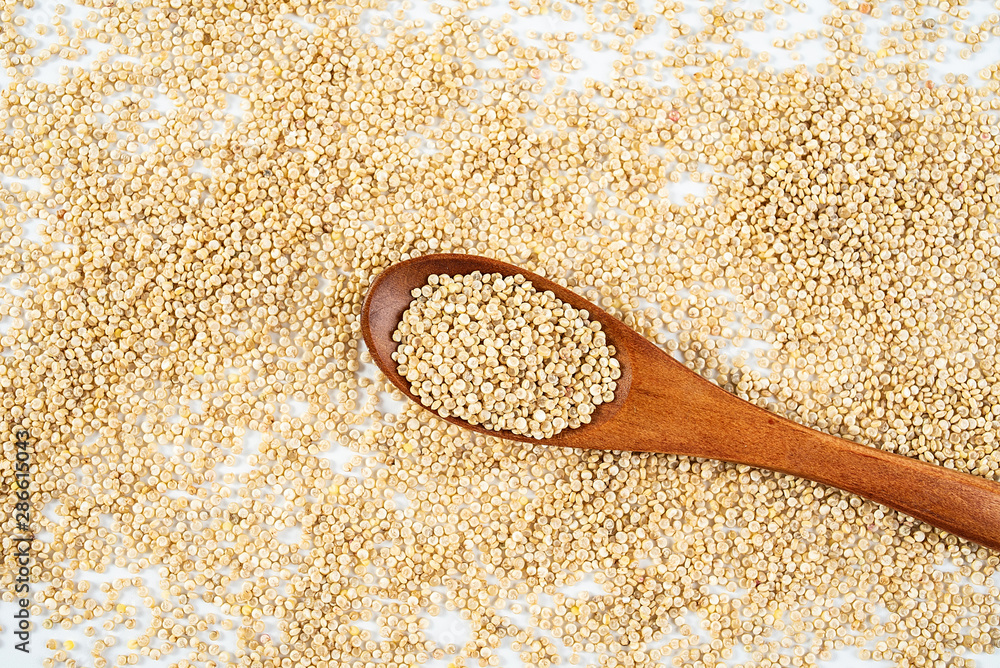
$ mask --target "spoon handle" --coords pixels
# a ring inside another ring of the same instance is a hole
[[[991,549],[1000,550],[1000,484],[976,476],[858,444],[804,427],[734,396],[697,375],[643,339],[643,344],[632,349],[635,366],[643,371],[636,374],[621,417],[630,421],[633,441],[626,449],[664,452],[724,460],[787,473],[849,491]]]
[[[802,428],[803,433],[800,440],[786,449],[784,459],[775,468],[852,492],[905,513],[926,523],[994,550],[1000,550],[1000,485],[980,477],[869,447]],[[789,438],[796,438],[797,434],[789,429]]]

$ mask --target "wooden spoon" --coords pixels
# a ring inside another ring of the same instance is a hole
[[[391,337],[412,299],[411,290],[425,285],[430,274],[464,275],[475,271],[524,276],[539,290],[550,290],[561,300],[590,313],[590,318],[601,323],[609,342],[615,346],[622,373],[613,401],[598,407],[589,424],[540,440],[501,431],[491,431],[454,417],[441,418],[466,429],[518,441],[579,448],[656,452],[722,460],[783,472],[849,491],[994,550],[1000,550],[1000,484],[975,476],[865,446],[804,427],[736,397],[694,373],[603,310],[568,289],[523,269],[490,258],[460,254],[436,254],[408,260],[385,269],[371,285],[362,310],[362,332],[372,358],[385,375],[404,393],[419,404],[406,379],[400,376],[391,357],[397,346]]]

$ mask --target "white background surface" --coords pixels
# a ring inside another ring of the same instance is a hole
[[[82,666],[93,665],[90,651],[95,641],[107,635],[99,620],[95,623],[97,634],[89,638],[84,635],[87,622],[67,632],[58,626],[50,630],[41,629],[41,617],[34,617],[35,626],[31,635],[31,653],[26,655],[14,650],[15,605],[0,601],[0,668],[39,668],[52,651],[45,649],[46,640],[56,640],[61,648],[66,640],[75,641],[76,648],[68,654]],[[775,50],[770,44],[776,38],[823,27],[820,18],[831,9],[827,2],[812,2],[815,9],[803,14],[787,10],[785,17],[791,27],[784,30],[776,30],[774,15],[768,17],[768,31],[761,33],[746,31],[742,35],[752,49],[769,51],[772,55],[770,62],[776,69],[802,64],[813,66],[829,56],[821,42],[807,43],[799,48],[800,59],[794,61],[788,52]],[[587,42],[579,40],[573,53],[586,64],[584,70],[570,75],[570,80],[608,79],[615,52],[594,53]],[[947,65],[932,64],[931,74],[940,81],[948,71],[966,73],[974,83],[977,79],[976,74],[985,66],[1000,60],[1000,54],[990,53],[990,45],[969,61],[960,61],[954,48]],[[574,31],[581,34],[590,29],[582,18],[582,12],[576,11],[580,19],[571,25],[550,15],[517,19],[511,25],[527,40],[527,31]],[[456,613],[445,612],[433,619],[429,635],[439,642],[463,644],[468,635],[463,623]],[[116,656],[125,649],[129,639],[139,635],[151,617],[134,591],[126,591],[118,601],[139,608],[136,629],[130,632],[119,626],[119,643],[104,654],[112,666]],[[39,0],[32,10],[17,9],[18,15],[26,15],[30,22],[18,32],[38,38],[40,50],[49,44],[54,30],[46,37],[38,37],[33,30],[39,22],[49,24],[56,2],[52,0]],[[856,650],[841,651],[823,668],[845,668],[859,665]],[[124,569],[112,569],[103,574],[81,574],[91,581],[94,589],[119,577],[130,577]],[[1000,7],[1000,2],[972,0],[970,24]],[[36,73],[36,78],[51,83],[58,82],[60,62],[52,60]],[[68,0],[60,0],[69,10],[63,17],[66,25],[76,18],[84,19],[92,9],[81,7]],[[681,19],[696,27],[703,24],[697,13],[700,2],[688,0]],[[90,40],[86,45],[91,51],[87,57],[68,64],[72,67],[89,65],[104,46]],[[327,457],[341,465],[352,457],[353,453],[334,445]],[[434,17],[417,1],[407,12],[408,18],[425,17],[432,22]],[[879,38],[876,27],[888,23],[888,10],[885,17],[872,23],[867,43],[875,47]],[[498,17],[510,10],[503,0],[498,0],[494,6],[480,13]],[[671,188],[670,197],[680,202],[687,192],[696,192],[682,183]],[[658,34],[643,40],[643,49],[654,49],[665,40],[665,35]],[[234,631],[223,631],[218,643],[224,647],[236,647]],[[979,665],[985,668],[1000,667],[1000,654],[979,659]],[[502,666],[521,666],[517,653],[509,652],[502,656]],[[567,594],[587,589],[596,593],[601,590],[587,580],[567,590]],[[737,5],[745,9],[764,8],[762,2],[754,0]],[[185,652],[160,662],[142,660],[139,665],[173,662],[185,656]],[[643,11],[652,11],[653,0],[638,2]],[[699,619],[692,613],[687,622],[697,631]],[[6,88],[10,79],[0,71],[0,88]],[[748,656],[736,654],[729,663],[749,660]],[[8,187],[14,180],[0,176],[0,181]],[[150,590],[158,591],[158,582],[149,581]],[[864,664],[888,666],[890,661]],[[231,112],[240,115],[240,109],[232,107]],[[42,588],[35,582],[33,592]],[[248,438],[247,449],[254,450]],[[446,664],[431,661],[432,666]]]

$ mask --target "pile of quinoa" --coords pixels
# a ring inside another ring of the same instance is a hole
[[[621,373],[614,346],[608,344],[599,322],[590,320],[590,314],[564,303],[549,291],[538,292],[521,273],[508,277],[476,271],[466,275],[430,275],[426,285],[412,290],[413,301],[404,313],[392,337],[398,345],[392,356],[399,374],[408,381],[421,404],[444,417],[453,415],[468,423],[494,431],[504,430],[534,438],[549,438],[566,429],[588,424],[596,407],[612,400]]]
[[[431,252],[489,255],[561,282],[606,309],[711,381],[767,409],[829,433],[994,480],[998,479],[1000,270],[1000,65],[994,57],[1000,13],[971,15],[964,2],[835,2],[798,15],[805,3],[725,4],[473,0],[421,6],[434,20],[418,19],[409,3],[193,1],[96,2],[45,12],[26,0],[0,3],[0,475],[4,483],[2,597],[13,601],[17,431],[31,434],[31,613],[45,666],[121,666],[147,658],[180,666],[467,666],[526,665],[677,666],[822,666],[836,654],[904,666],[971,666],[1000,645],[998,555],[855,496],[802,480],[740,466],[664,455],[562,450],[468,433],[409,403],[378,374],[360,343],[361,300],[375,276],[393,263]],[[956,54],[985,64],[973,77],[945,71]],[[826,51],[821,63],[797,64],[803,44]]]

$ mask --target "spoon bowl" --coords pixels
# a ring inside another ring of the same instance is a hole
[[[420,398],[410,390],[410,384],[397,370],[397,363],[391,358],[398,345],[391,337],[413,299],[411,292],[426,285],[428,277],[434,274],[464,275],[479,271],[485,274],[499,273],[504,276],[523,275],[537,291],[551,291],[562,301],[590,313],[590,320],[600,322],[609,344],[614,345],[621,372],[613,401],[599,405],[591,416],[591,422],[576,429],[565,429],[543,442],[555,445],[579,447],[588,440],[625,405],[631,385],[632,373],[627,341],[636,334],[620,321],[574,292],[536,274],[490,258],[461,254],[438,254],[419,257],[396,264],[379,274],[368,291],[362,311],[362,333],[372,358],[389,380],[409,398],[420,405]],[[539,442],[539,440],[505,430],[490,430],[453,416],[443,417],[432,411],[440,419],[476,432],[522,442]]]
[[[607,312],[570,290],[536,274],[490,258],[461,254],[438,254],[414,258],[389,267],[372,282],[362,309],[362,333],[374,362],[396,387],[422,406],[391,357],[398,345],[391,337],[413,299],[411,290],[425,286],[431,274],[463,275],[478,271],[484,274],[523,275],[538,290],[548,290],[573,307],[588,311],[590,320],[600,322],[622,370],[613,401],[597,407],[591,422],[574,429],[568,428],[545,440],[472,425],[457,417],[438,418],[476,432],[518,441],[577,448],[656,452],[721,460],[787,473],[849,491],[994,550],[1000,550],[1000,483],[880,450],[811,429],[738,398],[685,367]]]

